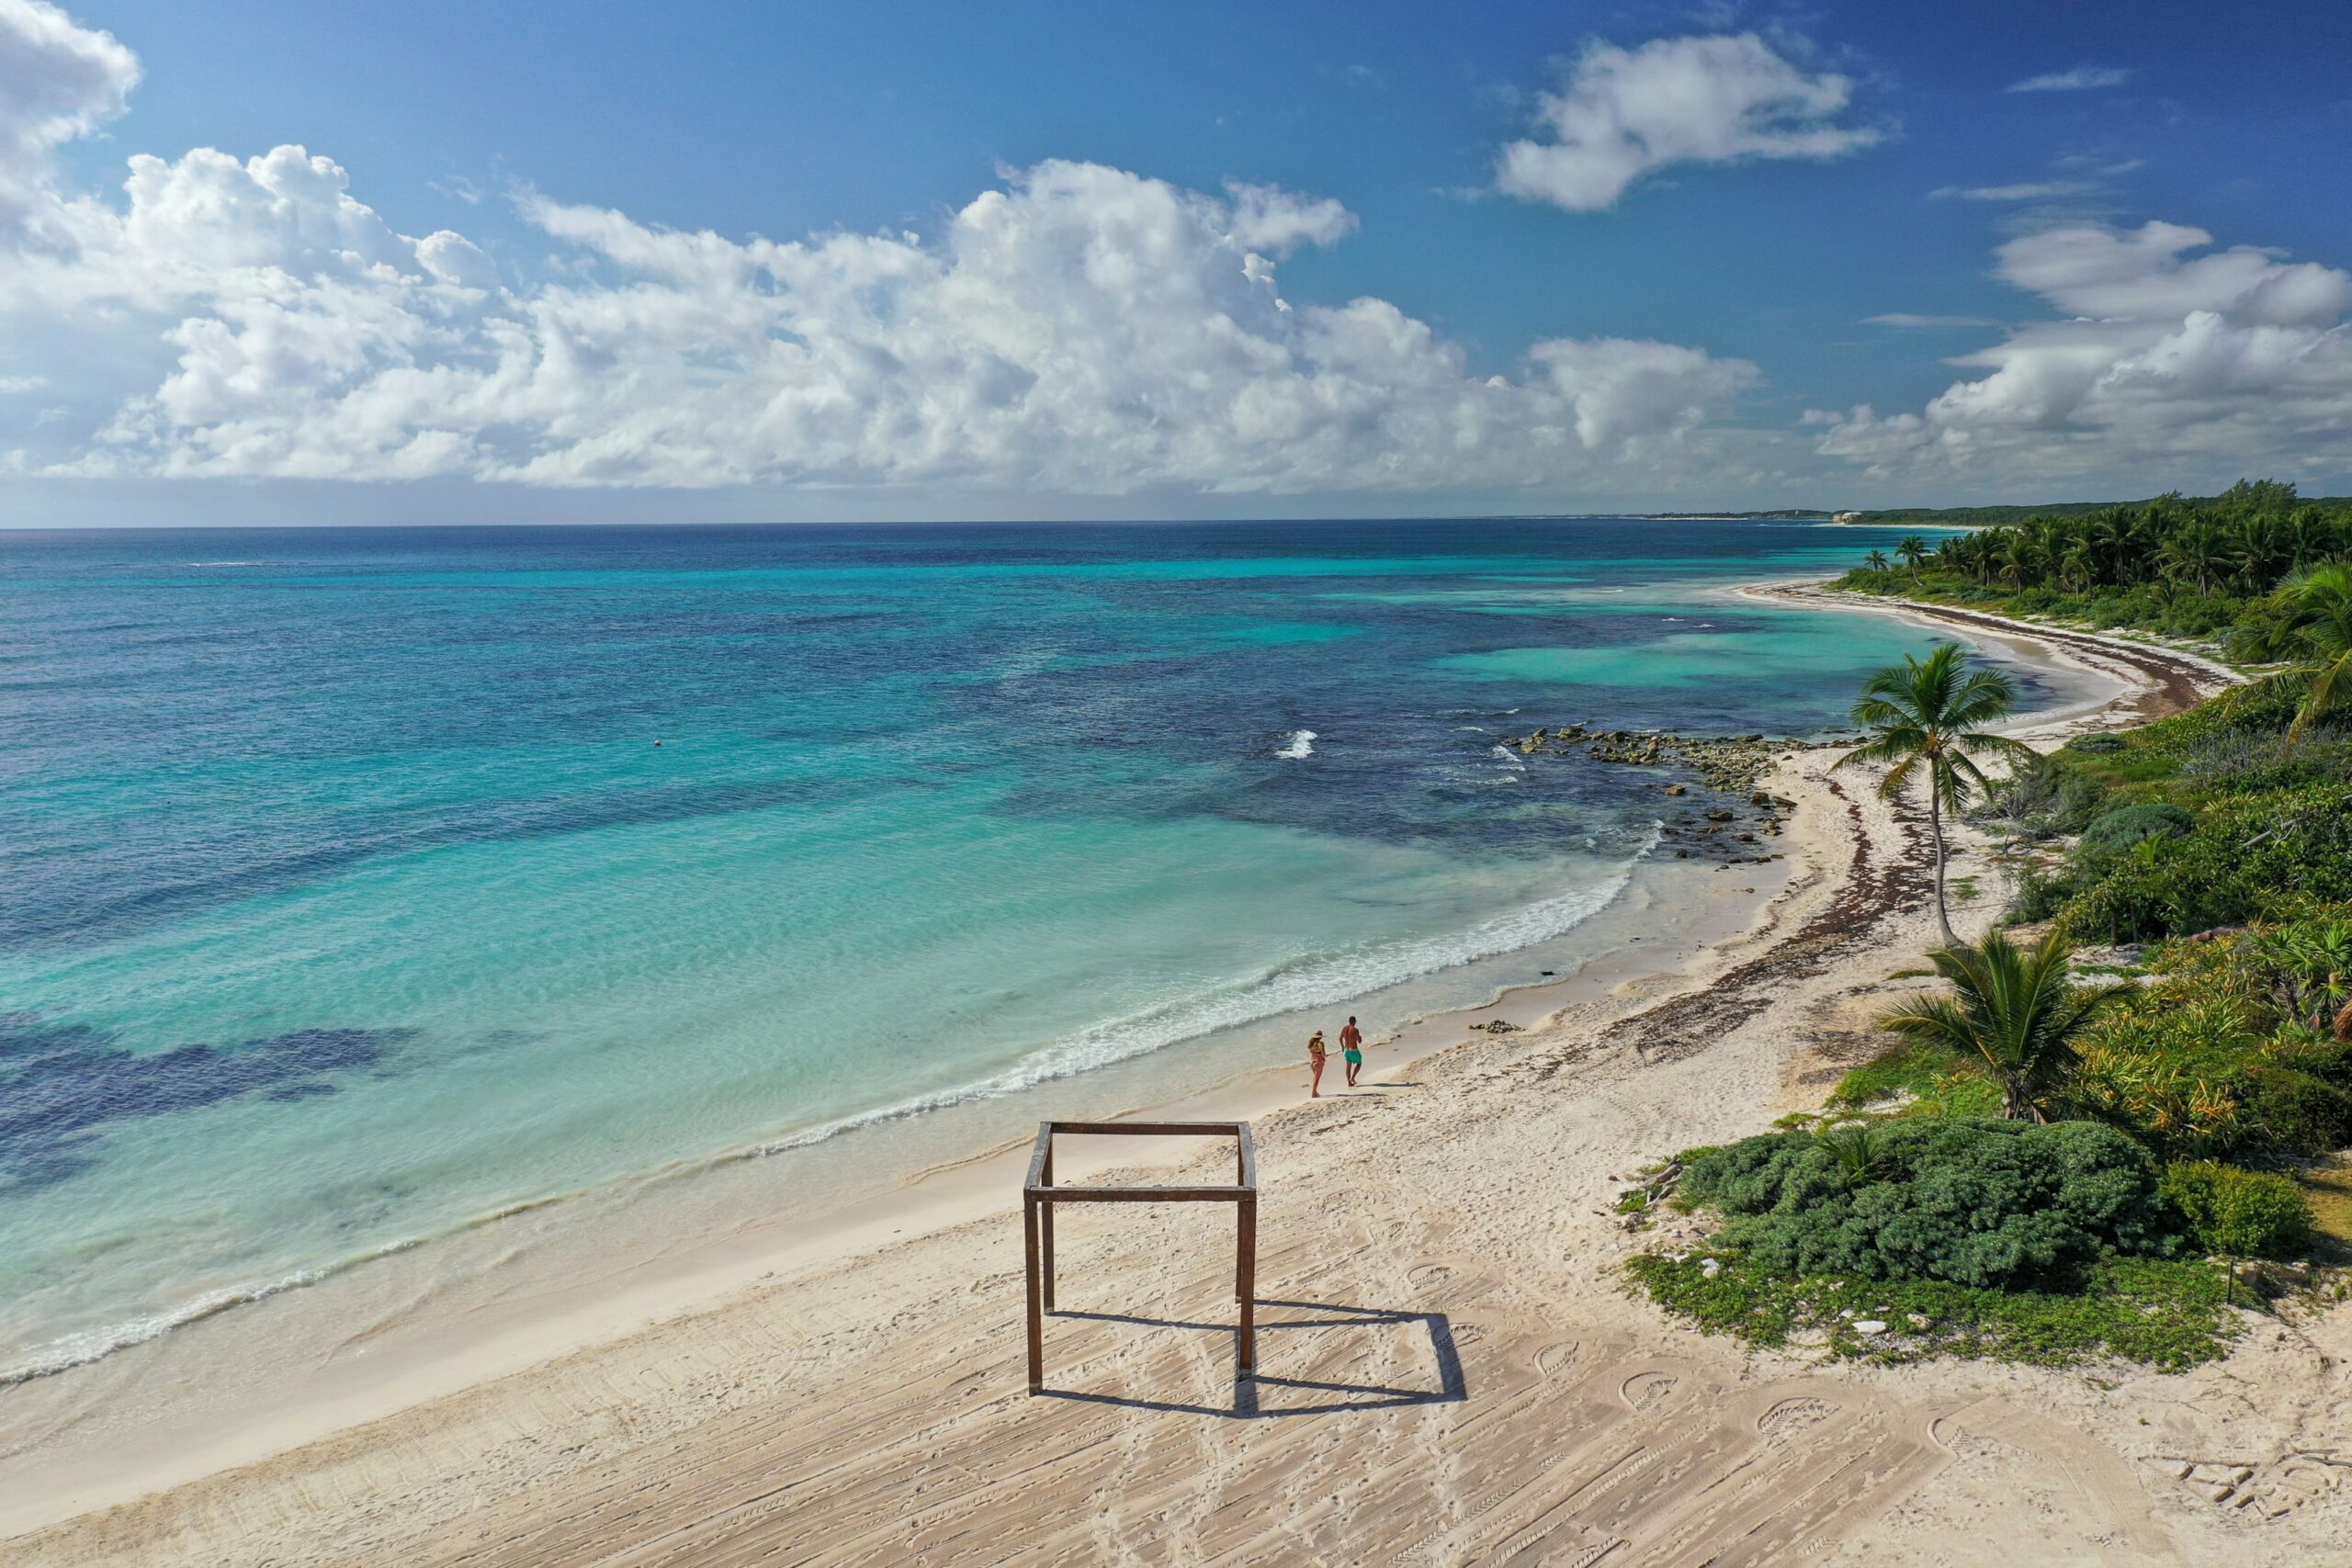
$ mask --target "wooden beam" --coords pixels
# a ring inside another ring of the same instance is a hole
[[[1114,1187],[1042,1186],[1026,1190],[1024,1195],[1035,1201],[1047,1203],[1066,1201],[1124,1202],[1241,1201],[1253,1195],[1250,1189],[1238,1186],[1196,1187]]]
[[[1043,1124],[1054,1133],[1084,1135],[1105,1134],[1239,1136],[1247,1123],[1231,1122],[1090,1122],[1054,1121]]]

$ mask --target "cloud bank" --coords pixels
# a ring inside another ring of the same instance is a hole
[[[920,233],[818,233],[790,242],[655,228],[618,211],[526,191],[514,198],[526,238],[495,254],[457,231],[403,235],[357,196],[337,162],[294,145],[243,159],[214,149],[130,157],[119,190],[79,189],[59,172],[56,150],[122,112],[141,72],[128,49],[41,0],[0,0],[1,479],[455,480],[561,491],[660,488],[976,499],[1219,496],[1571,497],[1823,493],[1863,474],[1888,487],[2098,475],[2139,488],[2192,474],[2352,467],[2352,275],[2167,223],[2054,222],[1999,246],[1994,275],[2045,308],[2024,323],[1893,312],[1870,318],[1882,328],[1986,329],[2000,341],[1952,361],[1963,374],[1916,412],[1812,411],[1802,427],[1740,428],[1730,416],[1758,367],[1687,344],[1608,335],[1537,341],[1501,374],[1474,373],[1464,347],[1380,298],[1322,304],[1286,296],[1279,273],[1300,252],[1347,243],[1358,222],[1340,201],[1236,180],[1207,193],[1101,164],[1057,160],[1011,172]],[[1745,35],[1589,49],[1544,103],[1544,137],[1510,149],[1503,176],[1531,197],[1587,211],[1676,164],[1839,155],[1877,134],[1845,121],[1852,88]],[[1983,187],[1980,200],[2032,199],[2047,187]]]
[[[2152,220],[2134,230],[2077,222],[2019,237],[1997,249],[1996,276],[2038,297],[2064,317],[2013,327],[2003,343],[1952,362],[1987,374],[1957,382],[1917,412],[1880,416],[1865,404],[1844,412],[1811,412],[1806,420],[1822,428],[1818,449],[1890,477],[1956,470],[2064,475],[2201,457],[2249,466],[2352,462],[2352,274],[2245,246],[2212,251],[2213,236],[2201,229]]]
[[[654,229],[616,211],[526,194],[521,214],[549,243],[548,282],[526,288],[463,234],[401,235],[355,196],[337,163],[291,145],[243,161],[214,150],[131,158],[120,203],[59,188],[49,150],[119,109],[138,70],[128,51],[36,0],[0,0],[0,80],[16,87],[0,109],[17,228],[0,243],[0,318],[44,340],[79,384],[146,358],[155,378],[123,394],[75,448],[6,453],[16,474],[385,479],[451,476],[535,486],[895,486],[1114,495],[1163,486],[1206,492],[1406,491],[1571,487],[1605,471],[1639,486],[1757,373],[1752,366],[1672,344],[1607,337],[1535,343],[1510,376],[1471,376],[1462,349],[1378,298],[1326,308],[1283,298],[1275,265],[1298,249],[1339,243],[1356,224],[1340,203],[1238,182],[1214,197],[1102,164],[1057,160],[1009,174],[924,236],[830,233],[789,243]]]
[[[1851,104],[1852,82],[1836,72],[1807,73],[1753,33],[1662,39],[1632,50],[1595,43],[1567,67],[1560,85],[1539,97],[1535,133],[1505,147],[1497,172],[1498,187],[1508,194],[1579,212],[1609,209],[1643,176],[1679,164],[1720,164],[1752,159],[1827,159],[1859,150],[1881,140],[1876,129],[1838,123]]]

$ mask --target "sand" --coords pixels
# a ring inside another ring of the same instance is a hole
[[[1642,1239],[1607,1213],[1614,1178],[1667,1150],[1758,1131],[1784,1110],[1813,1106],[1844,1065],[1873,1048],[1866,1021],[1931,939],[1919,821],[1811,750],[1787,761],[1770,787],[1799,801],[1779,863],[1736,935],[1622,958],[1606,989],[1588,982],[1528,1032],[1376,1050],[1362,1091],[1304,1103],[1304,1067],[1226,1087],[1183,1108],[1254,1116],[1262,1184],[1260,1378],[1232,1378],[1232,1214],[1220,1204],[1067,1210],[1060,1224],[1062,1313],[1047,1323],[1047,1395],[1023,1393],[1019,1222],[1012,1156],[971,1163],[909,1197],[895,1238],[876,1227],[696,1309],[456,1387],[414,1387],[406,1405],[313,1439],[193,1453],[106,1478],[116,1503],[0,1542],[9,1563],[980,1562],[1146,1563],[2352,1562],[2352,1306],[2256,1324],[2228,1360],[2178,1376],[2118,1368],[2064,1373],[1970,1363],[1832,1370],[1695,1336],[1619,1287],[1617,1266]],[[2027,627],[1972,625],[2099,678],[2102,698],[2019,727],[2036,743],[2162,712],[2216,677],[2161,650]],[[1988,846],[1963,833],[1956,870],[1988,889],[1956,913],[1965,931],[1990,921],[2000,880]],[[87,1502],[70,1489],[8,1504],[17,1520]],[[1153,1172],[1215,1180],[1226,1166],[1204,1150]]]

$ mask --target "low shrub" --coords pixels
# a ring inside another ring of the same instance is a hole
[[[2085,828],[2080,841],[2081,851],[2093,854],[2120,854],[2147,838],[2180,838],[2194,829],[2196,820],[2188,812],[2169,804],[2149,803],[2125,806],[2102,814]]]
[[[2251,1171],[2213,1161],[2195,1161],[2167,1167],[2159,1187],[2165,1201],[2176,1210],[2195,1243],[2205,1251],[2231,1258],[2295,1258],[2309,1249],[2314,1234],[2309,1200],[2295,1183],[2285,1177]]]
[[[2275,1037],[2270,1049],[2275,1061],[2352,1096],[2352,1041],[2313,1038],[2307,1035],[2295,1038]]]
[[[1940,1117],[1900,1120],[1880,1130],[1871,1172],[1859,1177],[1817,1138],[1806,1134],[1771,1134],[1747,1139],[1690,1160],[1679,1192],[1685,1201],[1713,1205],[1729,1217],[1720,1239],[1770,1270],[1790,1275],[1829,1273],[1869,1279],[1931,1278],[1979,1288],[2069,1279],[2103,1253],[2161,1254],[2171,1245],[2165,1215],[2156,1198],[2154,1167],[2144,1151],[2116,1130],[2090,1122],[2032,1123]]]
[[[1950,1053],[1922,1043],[1907,1043],[1848,1072],[1827,1100],[1831,1107],[1848,1111],[1883,1106],[1898,1098],[1904,1101],[1903,1113],[1944,1114],[1990,1119],[2000,1116],[2000,1092],[1984,1075]]]
[[[2277,1152],[2297,1156],[2324,1155],[2352,1144],[2352,1095],[2312,1074],[2292,1066],[2272,1064],[2251,1068],[2246,1113]]]
[[[1750,1344],[1775,1347],[1816,1335],[1830,1357],[1893,1363],[1954,1356],[2067,1367],[2096,1358],[2117,1358],[2177,1371],[2224,1356],[2242,1322],[2225,1309],[2229,1286],[2222,1273],[2199,1261],[2109,1257],[2091,1267],[2078,1293],[1972,1288],[1931,1280],[1883,1280],[1819,1276],[1792,1279],[1736,1253],[1670,1255],[1639,1254],[1625,1265],[1632,1280],[1663,1307],[1704,1332],[1731,1334]],[[1874,1320],[1887,1323],[1890,1332],[1865,1335],[1855,1325]]]
[[[2036,923],[2059,914],[2081,889],[2081,884],[2063,868],[2054,874],[2040,866],[2029,863],[2018,874],[2013,897],[2003,916],[2005,922],[2012,925]]]
[[[2128,742],[2122,735],[2111,732],[2096,732],[2076,737],[2067,742],[2064,749],[2085,754],[2103,754],[2118,752],[2127,750]]]
[[[2177,838],[2144,840],[2129,853],[2082,869],[2098,874],[2070,898],[2059,917],[2063,929],[2078,940],[2127,943],[2279,917],[2352,889],[2352,805],[2339,784],[2230,795],[2213,802],[2197,818],[2194,831]]]
[[[2107,792],[2103,784],[2050,754],[2020,764],[2014,773],[1995,788],[1989,805],[1992,813],[2018,822],[2040,824],[2058,832],[2079,832],[2105,807]]]

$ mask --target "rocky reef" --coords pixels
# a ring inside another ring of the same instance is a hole
[[[1661,785],[1662,795],[1690,801],[1694,786],[1723,803],[1702,809],[1671,810],[1663,821],[1666,844],[1678,858],[1704,858],[1732,864],[1764,862],[1780,857],[1764,847],[1764,840],[1779,837],[1794,803],[1759,787],[1777,762],[1801,750],[1851,742],[1770,737],[1758,733],[1731,736],[1688,736],[1670,731],[1603,730],[1574,723],[1540,728],[1503,741],[1523,756],[1576,757],[1602,764],[1658,769],[1678,776]]]

